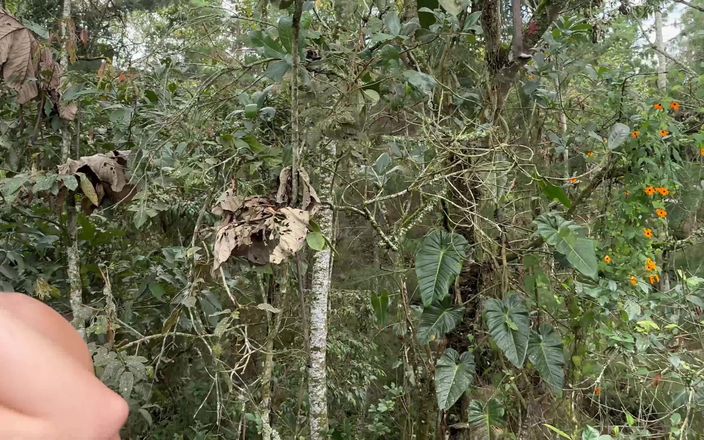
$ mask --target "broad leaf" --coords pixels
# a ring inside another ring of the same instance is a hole
[[[418,332],[418,339],[423,343],[427,343],[443,336],[453,330],[462,319],[463,315],[464,309],[460,307],[453,307],[450,305],[433,305],[424,309],[420,319],[420,324]]]
[[[609,134],[608,141],[608,147],[610,150],[614,150],[621,146],[625,142],[628,137],[630,133],[630,129],[627,125],[620,123],[616,123],[612,128]]]
[[[403,74],[407,81],[414,87],[420,91],[424,93],[431,93],[436,85],[436,80],[431,76],[422,72],[417,71],[413,70],[407,70]]]
[[[538,183],[541,189],[546,196],[551,200],[557,200],[562,204],[569,209],[572,204],[564,189],[558,186],[554,185],[546,180],[539,180]]]
[[[468,352],[464,352],[461,356],[453,348],[448,348],[443,354],[437,363],[435,375],[436,395],[439,409],[448,410],[461,396],[470,386],[475,373],[475,365],[473,355]]]
[[[596,255],[594,241],[590,239],[577,236],[572,231],[565,235],[561,241],[556,246],[557,251],[565,255],[571,266],[586,276],[592,278],[596,278],[598,266]]]
[[[389,300],[389,296],[387,292],[383,292],[379,294],[372,294],[371,298],[371,302],[378,324],[382,326],[386,324],[388,315]]]
[[[309,234],[306,237],[306,242],[310,248],[316,251],[321,251],[325,249],[327,244],[324,235],[320,232],[315,231],[307,233]]]
[[[542,378],[552,389],[557,395],[561,395],[564,382],[564,357],[562,340],[559,334],[550,325],[542,325],[538,332],[532,332],[529,342],[528,349],[528,357]]]
[[[446,12],[451,15],[456,16],[461,12],[462,12],[464,4],[464,0],[439,0],[439,3]]]
[[[481,401],[475,400],[471,401],[468,410],[468,418],[469,424],[473,427],[476,432],[476,438],[489,440],[493,438],[492,431],[504,425],[504,416],[505,410],[501,403],[495,399],[490,399],[485,405]]]
[[[422,301],[426,307],[436,301],[441,301],[448,295],[448,291],[455,278],[459,275],[462,266],[462,262],[466,257],[468,244],[465,238],[457,234],[436,230],[429,234],[423,241],[416,255],[416,270]]]
[[[513,294],[505,301],[501,301],[497,299],[489,299],[484,302],[485,315],[490,334],[497,345],[503,352],[509,361],[518,368],[521,368],[525,359],[529,336],[529,318],[528,311],[523,302],[517,294]]]

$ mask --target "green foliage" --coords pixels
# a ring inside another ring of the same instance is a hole
[[[453,349],[448,348],[438,360],[435,372],[435,384],[438,407],[443,410],[449,409],[468,389],[474,379],[475,371],[474,356],[469,352],[459,353]]]
[[[467,241],[460,235],[439,230],[435,230],[425,237],[416,255],[416,274],[418,279],[421,296],[424,306],[428,306],[437,301],[443,301],[448,295],[450,287],[459,273],[467,253]]]
[[[462,319],[464,311],[462,307],[454,307],[446,302],[440,303],[424,308],[423,312],[420,318],[420,322],[418,332],[418,338],[422,343],[426,343],[442,337],[453,330]]]
[[[491,398],[485,404],[478,400],[471,400],[468,410],[468,419],[469,423],[477,432],[479,438],[489,440],[494,438],[494,431],[504,426],[504,422],[505,409],[501,403],[497,399]]]
[[[550,326],[545,324],[540,327],[539,331],[532,331],[529,339],[527,352],[529,360],[533,364],[543,380],[549,385],[556,394],[561,395],[564,381],[564,358],[562,341],[559,334]]]
[[[492,298],[485,300],[483,305],[485,318],[489,332],[493,340],[509,361],[518,368],[522,368],[525,359],[528,346],[530,323],[527,309],[519,294],[511,293],[505,301]]]

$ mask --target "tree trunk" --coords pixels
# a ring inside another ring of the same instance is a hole
[[[261,381],[262,391],[261,405],[262,435],[262,440],[279,440],[280,436],[276,430],[272,427],[271,418],[271,397],[272,393],[271,384],[274,362],[274,342],[278,334],[281,323],[281,313],[273,313],[267,310],[267,323],[268,327],[265,345],[265,357],[263,365],[263,372]],[[275,308],[280,304],[280,300],[285,294],[288,281],[288,269],[285,265],[282,269],[282,273],[279,278],[278,289],[276,280],[269,276],[269,286],[263,290],[263,300],[265,304],[269,304]]]
[[[80,272],[80,261],[77,234],[77,219],[78,213],[74,198],[70,197],[67,204],[68,229],[69,245],[67,251],[68,266],[67,271],[70,292],[69,293],[70,304],[73,316],[72,323],[79,333],[85,338],[85,320],[83,315],[82,286]],[[64,164],[72,155],[72,138],[69,121],[63,121],[61,159]],[[64,0],[62,16],[62,36],[65,43],[69,37],[71,13],[71,0]],[[61,55],[61,62],[65,75],[68,71],[69,55],[65,45]],[[80,152],[76,151],[73,153],[77,158]],[[78,146],[76,142],[76,150],[78,150]]]
[[[331,284],[333,257],[330,246],[324,250],[316,253],[313,258],[310,310],[310,355],[309,376],[310,440],[322,440],[327,438],[328,424],[326,358],[328,301]],[[333,197],[333,186],[336,152],[336,141],[326,140],[327,145],[322,147],[322,157],[320,172],[320,194],[323,199],[329,202]],[[333,212],[329,204],[324,204],[317,218],[322,234],[334,244],[333,229]]]
[[[662,14],[658,10],[655,15],[656,46],[658,50],[658,65],[657,69],[658,75],[657,85],[660,90],[663,91],[667,88],[666,59],[664,54],[665,46],[664,48],[663,31]]]

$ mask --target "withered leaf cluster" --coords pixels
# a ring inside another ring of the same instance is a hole
[[[311,216],[315,214],[320,201],[310,183],[307,173],[301,169],[298,174],[303,209],[287,206],[291,198],[291,168],[287,167],[281,171],[279,189],[275,197],[251,197],[243,198],[237,195],[234,189],[227,190],[219,199],[212,212],[224,218],[217,232],[214,248],[214,271],[232,256],[243,257],[255,265],[280,264],[298,252],[304,246]]]
[[[136,186],[129,183],[129,177],[127,173],[127,165],[130,151],[116,151],[108,153],[82,157],[78,160],[69,159],[65,164],[59,166],[58,173],[64,176],[75,176],[78,182],[78,187],[85,197],[82,203],[83,210],[88,214],[101,205],[106,201],[113,203],[125,203],[130,201],[135,195],[137,191]],[[61,191],[69,191],[65,186]]]
[[[0,77],[9,87],[17,92],[17,103],[22,104],[27,103],[38,96],[40,89],[44,91],[58,110],[60,117],[66,120],[74,120],[77,110],[77,105],[62,103],[59,88],[63,70],[60,65],[56,63],[49,48],[42,46],[37,40],[29,29],[24,26],[0,7]]]

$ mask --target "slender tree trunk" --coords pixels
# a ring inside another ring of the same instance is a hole
[[[658,76],[657,85],[660,90],[663,91],[667,88],[666,59],[664,54],[665,46],[664,48],[663,31],[662,14],[658,10],[655,15],[656,46],[658,50],[658,68],[657,66]]]
[[[328,327],[328,301],[331,283],[333,256],[329,245],[325,250],[315,253],[313,258],[310,311],[310,359],[308,385],[309,389],[310,423],[310,440],[322,440],[327,438],[328,424],[326,360],[326,350]],[[327,140],[327,145],[322,147],[322,159],[320,171],[320,195],[326,201],[333,201],[333,186],[336,152],[336,145],[334,140]],[[333,212],[329,204],[324,204],[317,218],[321,231],[334,244],[333,229]]]
[[[70,198],[67,207],[68,223],[67,221],[69,244],[67,251],[68,268],[67,272],[69,283],[69,297],[73,318],[72,323],[81,335],[85,338],[85,322],[83,310],[82,287],[80,272],[80,261],[77,234],[77,209],[74,198]],[[73,154],[78,157],[79,151],[72,152],[72,139],[69,121],[63,121],[61,158],[64,164]],[[62,36],[65,43],[69,37],[71,13],[71,0],[64,0],[62,16]],[[61,55],[61,63],[64,70],[64,76],[68,71],[69,55],[65,45]],[[78,150],[78,143],[76,142],[76,150]]]
[[[271,397],[272,393],[271,384],[274,362],[274,342],[278,334],[281,323],[281,313],[275,313],[267,311],[267,320],[268,326],[267,339],[265,343],[265,357],[263,365],[263,372],[261,381],[262,391],[261,409],[262,429],[262,440],[279,440],[280,436],[276,430],[272,427],[271,420]],[[263,297],[264,303],[267,303],[276,308],[280,302],[280,298],[284,296],[288,281],[288,267],[283,267],[283,273],[278,277],[280,290],[277,288],[275,280],[270,277],[270,282],[268,288],[263,290]]]

